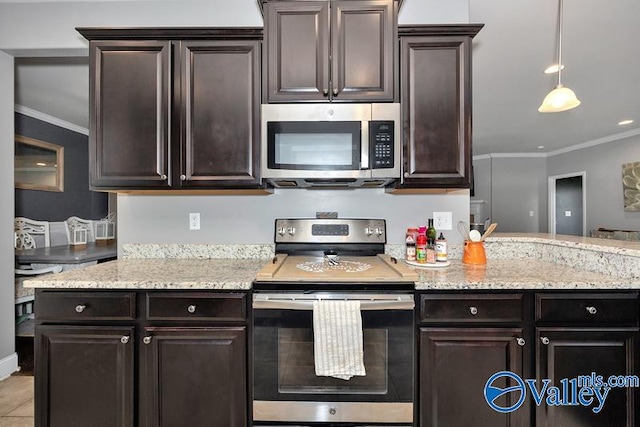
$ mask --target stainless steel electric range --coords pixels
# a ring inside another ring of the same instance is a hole
[[[414,418],[414,306],[413,288],[418,276],[414,271],[384,253],[386,238],[386,222],[380,219],[277,219],[275,225],[276,257],[261,270],[254,285],[253,306],[253,418],[254,426],[373,426],[377,425],[412,426]],[[358,301],[362,324],[362,355],[366,374],[345,380],[316,374],[315,364],[314,307],[315,301]]]

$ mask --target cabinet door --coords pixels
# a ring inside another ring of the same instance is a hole
[[[143,419],[141,425],[159,427],[180,426],[247,427],[247,383],[246,328],[242,327],[230,328],[147,328],[143,340],[141,355],[141,415]]]
[[[259,87],[260,71],[260,41],[210,41],[206,42],[190,41],[181,43],[180,55],[182,87],[181,112],[181,146],[175,164],[180,164],[180,170],[174,180],[179,186],[188,188],[209,187],[256,187],[259,183],[259,117],[260,95]]]
[[[332,59],[331,72],[332,100],[337,101],[368,100],[373,101],[394,101],[394,93],[395,45],[397,37],[396,14],[395,10],[396,4],[394,0],[365,0],[357,1],[339,0],[331,2]]]
[[[170,85],[171,44],[164,41],[92,41],[90,45],[90,142],[89,146],[91,187],[96,189],[121,188],[160,188],[169,186],[169,169]]]
[[[38,326],[36,334],[35,413],[35,425],[41,427],[115,427],[134,426],[133,405],[134,398],[133,387],[133,327],[102,327]]]
[[[471,38],[466,36],[438,37],[402,37],[401,42],[401,73],[404,143],[404,187],[440,187],[469,188],[471,171]]]
[[[638,333],[636,329],[620,329],[588,328],[577,329],[539,328],[537,334],[536,376],[539,389],[543,379],[551,380],[549,385],[561,388],[561,393],[566,394],[567,389],[563,389],[562,379],[572,380],[582,376],[601,375],[605,381],[611,376],[639,375],[640,369],[638,359]],[[639,393],[637,387],[619,387],[611,388],[599,413],[594,413],[593,408],[598,406],[596,397],[592,406],[583,406],[577,403],[577,394],[570,393],[565,398],[576,401],[575,405],[556,406],[548,403],[546,398],[536,410],[537,427],[561,426],[566,427],[629,427],[640,425],[640,418],[637,411],[640,406]]]
[[[510,371],[522,377],[523,373],[523,351],[517,340],[522,344],[522,329],[438,328],[421,328],[419,339],[420,356],[419,427],[454,427],[485,426],[500,427],[528,425],[527,404],[508,414],[499,413],[490,407],[485,400],[484,388],[491,375],[501,371]],[[506,407],[516,403],[506,400],[514,393],[498,398],[499,406]]]
[[[303,2],[266,2],[265,7],[266,45],[267,51],[265,57],[265,98],[267,102],[308,101],[328,101],[329,89],[329,1],[305,1]]]

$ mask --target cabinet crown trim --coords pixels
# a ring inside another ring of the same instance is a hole
[[[473,38],[484,26],[484,24],[440,24],[436,25],[402,25],[398,26],[398,34],[400,37],[413,36],[469,36]]]
[[[182,40],[196,40],[200,39],[213,40],[224,40],[228,39],[239,40],[261,40],[263,37],[263,27],[167,27],[151,28],[129,27],[76,27],[77,31],[88,40],[99,40],[103,39],[114,40],[129,40],[144,39],[167,40],[179,39]]]

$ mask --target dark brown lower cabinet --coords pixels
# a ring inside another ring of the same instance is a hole
[[[420,328],[419,335],[420,366],[419,415],[419,427],[457,427],[480,426],[502,427],[526,425],[527,413],[526,404],[510,414],[503,414],[492,409],[487,403],[484,396],[484,387],[490,377],[497,372],[510,371],[522,377],[523,373],[523,347],[522,328]],[[497,402],[503,408],[512,404],[508,399],[514,396],[512,392],[506,396],[500,397]]]
[[[568,405],[556,405],[550,393],[545,394],[543,403],[536,408],[537,427],[551,427],[555,426],[570,427],[630,427],[640,425],[639,413],[640,391],[635,384],[610,389],[601,408],[600,400],[592,396],[585,395],[584,399],[592,399],[593,403],[585,406],[579,403],[578,396],[580,389],[576,380],[582,376],[591,378],[600,375],[605,383],[610,376],[615,376],[616,383],[637,378],[640,360],[638,332],[637,328],[537,328],[536,362],[537,384],[542,389],[542,380],[547,379],[551,380],[550,386],[554,385],[559,388],[560,398],[565,402],[576,403]]]
[[[165,427],[178,426],[245,427],[247,423],[246,384],[246,327],[224,327],[222,328],[145,328],[140,366],[141,374],[141,410],[144,421],[140,425]]]
[[[40,427],[244,427],[248,426],[247,339],[247,294],[242,292],[195,291],[191,292],[145,291],[62,291],[38,290],[36,294],[35,397],[35,426]]]
[[[37,327],[36,336],[37,356],[35,377],[36,401],[36,427],[134,427],[134,327],[82,326],[45,326]]]

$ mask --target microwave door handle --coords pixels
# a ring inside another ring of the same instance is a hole
[[[305,300],[254,300],[252,305],[253,309],[295,310],[305,310],[309,311],[313,310],[313,301]],[[413,310],[415,306],[414,300],[382,300],[380,301],[361,301],[360,308],[363,311],[396,310]]]
[[[369,127],[370,123],[367,121],[361,121],[361,156],[360,169],[364,170],[369,169],[369,155],[370,151],[369,144],[370,146],[369,135]]]

